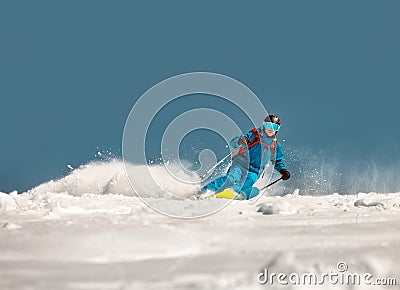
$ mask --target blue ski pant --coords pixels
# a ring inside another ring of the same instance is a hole
[[[228,188],[233,188],[234,191],[238,193],[246,193],[246,199],[251,199],[259,194],[258,188],[252,187],[258,178],[258,174],[251,172],[239,165],[232,165],[229,169],[226,175],[215,179],[203,187],[203,190],[210,190],[215,192],[219,192],[224,190]]]

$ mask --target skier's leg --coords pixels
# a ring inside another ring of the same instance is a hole
[[[256,187],[250,187],[245,189],[240,193],[244,193],[246,195],[246,199],[250,199],[258,195],[259,193],[259,189]]]
[[[224,184],[227,179],[228,176],[226,175],[224,176],[220,176],[222,177],[217,178],[209,183],[203,187],[201,191],[204,192],[207,190],[210,190],[215,192],[219,190]]]
[[[242,184],[241,188],[236,189],[238,193],[239,191],[242,195],[243,192],[246,196],[246,199],[250,199],[258,195],[260,193],[259,192],[258,188],[254,187],[253,186],[256,181],[257,181],[258,177],[259,176],[255,173],[247,171],[246,174],[244,182]]]
[[[206,190],[210,190],[216,192],[218,192],[230,187],[240,182],[242,175],[240,168],[236,166],[231,166],[233,167],[230,167],[226,175],[218,178],[212,181],[202,188],[202,191],[205,192]]]

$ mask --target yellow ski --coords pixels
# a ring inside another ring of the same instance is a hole
[[[230,189],[225,189],[225,190],[216,194],[215,195],[216,199],[217,198],[234,199],[238,197],[239,196],[241,196],[232,190]]]

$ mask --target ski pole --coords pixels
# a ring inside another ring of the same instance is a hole
[[[231,151],[224,157],[212,167],[206,171],[203,175],[200,176],[200,180],[203,180],[209,173],[211,171],[214,169],[229,157],[239,148],[240,150],[241,146],[238,146],[240,147],[234,149]]]
[[[282,179],[282,177],[280,177],[280,178],[263,187],[260,189],[258,190],[261,191],[271,186],[276,183]]]

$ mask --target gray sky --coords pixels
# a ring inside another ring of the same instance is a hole
[[[256,93],[270,112],[278,114],[284,124],[280,135],[290,147],[306,148],[312,152],[324,151],[344,165],[371,159],[383,168],[397,164],[400,156],[400,140],[398,116],[400,84],[399,1],[339,1],[260,1],[233,3],[229,1],[142,1],[141,5],[130,1],[4,1],[0,2],[0,150],[2,154],[0,165],[0,191],[23,190],[66,173],[66,164],[77,166],[93,159],[97,147],[119,153],[125,119],[134,103],[148,88],[162,80],[177,74],[195,71],[209,71],[227,75],[244,83]],[[215,105],[235,115],[236,110],[228,105]],[[177,111],[186,109],[184,102],[176,106]]]

